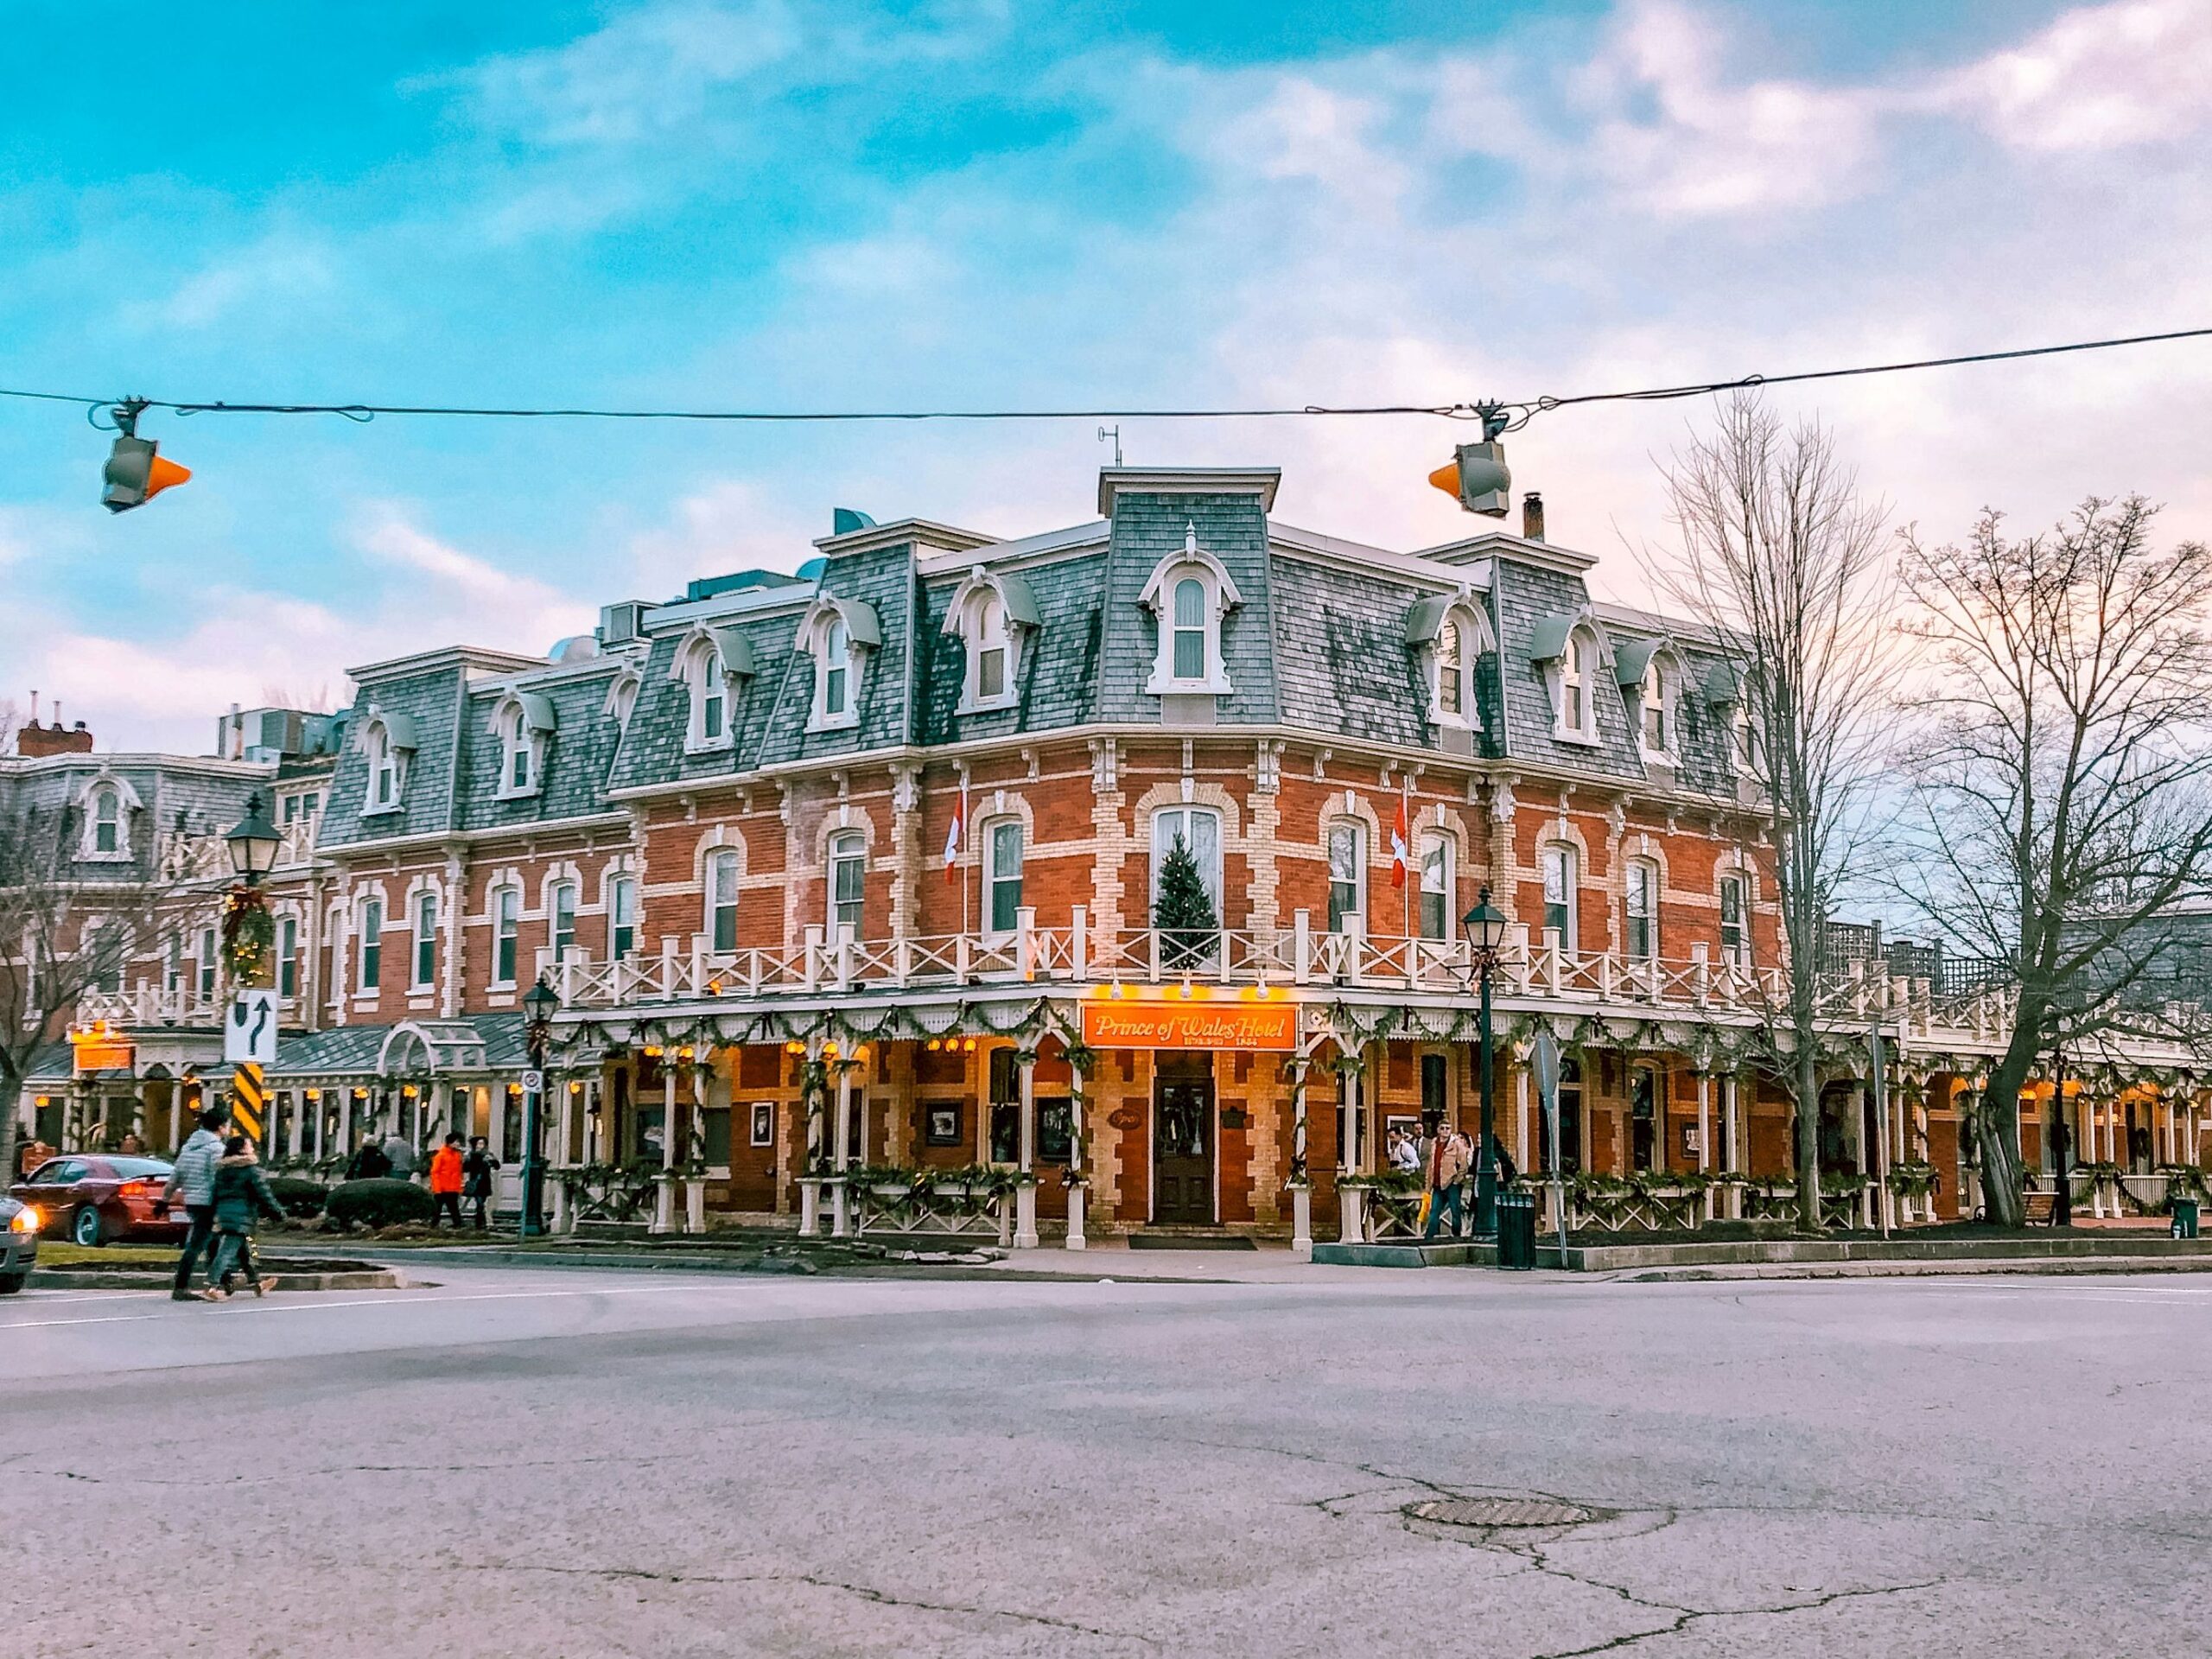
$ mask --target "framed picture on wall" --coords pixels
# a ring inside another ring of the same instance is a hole
[[[957,1147],[963,1144],[962,1110],[958,1103],[931,1104],[925,1108],[925,1143],[931,1147]]]
[[[772,1144],[776,1107],[772,1102],[757,1102],[751,1108],[751,1144],[755,1147],[766,1147]]]
[[[1039,1098],[1036,1103],[1038,1119],[1036,1153],[1039,1161],[1052,1164],[1066,1164],[1070,1159],[1072,1143],[1072,1102],[1068,1097]]]

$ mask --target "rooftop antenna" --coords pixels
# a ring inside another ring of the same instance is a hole
[[[1117,424],[1111,428],[1102,425],[1097,428],[1096,439],[1103,442],[1111,438],[1114,448],[1113,467],[1119,468],[1123,465],[1120,428]]]

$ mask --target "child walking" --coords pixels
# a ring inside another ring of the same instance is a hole
[[[283,1215],[257,1163],[250,1141],[245,1135],[232,1135],[225,1144],[222,1156],[217,1161],[213,1187],[216,1243],[208,1269],[209,1283],[200,1294],[207,1300],[219,1301],[230,1295],[232,1275],[241,1271],[256,1295],[262,1296],[276,1282],[260,1276],[252,1246],[253,1224],[260,1215],[280,1220]]]

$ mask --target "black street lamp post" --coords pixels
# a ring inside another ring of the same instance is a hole
[[[2066,1121],[2065,1104],[2066,1064],[2063,1044],[2053,1045],[2053,1089],[2048,1138],[2054,1169],[2055,1188],[2051,1219],[2053,1229],[2072,1227],[2069,1156],[2073,1137]]]
[[[1491,1007],[1491,981],[1506,935],[1507,918],[1490,904],[1491,888],[1482,887],[1477,904],[1462,918],[1479,988],[1478,1020],[1479,1135],[1476,1155],[1476,1189],[1472,1230],[1475,1236],[1496,1236],[1497,1161],[1495,1157],[1494,1049]]]
[[[559,1006],[559,997],[543,974],[522,999],[525,1019],[524,1035],[534,1082],[525,1091],[524,1136],[521,1166],[521,1209],[519,1232],[524,1239],[543,1235],[542,1199],[543,1169],[539,1154],[540,1118],[545,1091],[546,1052],[553,1016]]]

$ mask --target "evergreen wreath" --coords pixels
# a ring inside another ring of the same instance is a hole
[[[245,987],[266,982],[275,942],[275,925],[264,894],[257,887],[232,887],[226,895],[221,920],[221,937],[225,958],[232,983]]]

